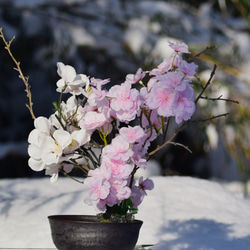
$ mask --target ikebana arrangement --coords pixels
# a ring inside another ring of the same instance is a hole
[[[123,224],[136,222],[134,216],[148,191],[154,188],[153,180],[134,177],[138,169],[147,169],[147,161],[153,157],[156,153],[168,144],[172,144],[184,147],[189,150],[187,146],[174,141],[175,137],[187,123],[198,122],[191,119],[195,111],[195,106],[200,99],[204,98],[203,94],[210,84],[216,69],[215,65],[205,86],[200,83],[196,73],[198,65],[183,58],[183,54],[191,54],[186,43],[174,43],[170,41],[168,45],[173,49],[172,55],[153,69],[145,71],[139,68],[135,74],[128,74],[122,84],[113,84],[108,90],[105,86],[110,83],[110,79],[98,79],[77,73],[74,68],[61,62],[57,62],[57,72],[60,78],[56,83],[56,90],[59,94],[59,100],[53,104],[55,109],[49,118],[40,116],[36,117],[33,111],[33,105],[30,87],[28,80],[21,71],[20,64],[11,53],[10,46],[14,38],[7,43],[1,29],[0,34],[7,50],[15,64],[17,70],[26,87],[27,96],[29,101],[27,106],[34,121],[34,128],[30,133],[28,139],[29,144],[28,151],[30,158],[28,162],[31,169],[35,171],[45,170],[45,174],[50,176],[51,183],[56,181],[60,173],[86,185],[90,189],[84,201],[88,204],[92,205],[100,211],[96,221]],[[169,122],[174,119],[178,126],[172,135],[168,134]],[[84,180],[70,175],[73,168],[81,169]],[[193,87],[193,78],[196,84],[200,84],[201,90],[196,98]],[[150,144],[156,140],[161,143],[154,150],[150,152]],[[217,116],[207,117],[202,121],[206,121],[229,115],[225,113]],[[220,97],[214,99],[222,101],[233,101]],[[211,48],[206,49],[192,58],[197,57]],[[133,242],[129,249],[133,249],[137,239]],[[109,241],[109,249],[112,249]]]

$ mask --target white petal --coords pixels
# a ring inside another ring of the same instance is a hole
[[[36,160],[41,160],[41,156],[42,152],[41,152],[40,148],[33,144],[30,144],[28,147],[28,153],[30,157]]]
[[[36,118],[34,122],[34,124],[35,128],[39,130],[39,131],[44,133],[48,135],[50,134],[50,130],[51,126],[50,121],[45,117],[39,116],[41,117]]]
[[[75,70],[72,66],[66,65],[64,71],[62,75],[62,79],[63,79],[67,82],[71,82],[75,79],[76,75],[76,71]]]
[[[61,165],[56,164],[52,164],[52,165],[47,166],[45,173],[47,175],[51,175],[50,181],[52,182],[50,183],[55,183],[57,181],[58,177],[58,170],[60,166]]]
[[[39,145],[42,152],[46,153],[50,153],[51,152],[55,149],[56,149],[56,145],[54,140],[51,136],[47,136],[42,134],[41,133],[39,137],[40,143],[40,145]]]
[[[50,181],[51,183],[55,183],[58,179],[58,173],[54,174],[51,176]]]
[[[46,153],[42,155],[42,160],[46,165],[57,164],[59,162],[60,156],[58,154],[52,153]]]
[[[63,72],[65,68],[65,66],[62,62],[58,62],[57,65],[57,69],[58,67],[57,72],[60,77],[62,77]]]
[[[68,132],[64,130],[56,130],[53,134],[53,136],[58,143],[59,143],[62,148],[62,149],[68,146],[71,142],[71,137],[69,133],[70,132]]]
[[[74,131],[71,135],[72,139],[76,140],[79,144],[80,146],[85,144],[90,141],[91,133],[88,132],[84,129],[82,129],[78,131]]]
[[[59,79],[56,83],[56,84],[58,88],[58,90],[56,91],[61,92],[65,84],[65,81],[63,79]]]
[[[44,169],[45,165],[41,160],[36,160],[32,158],[29,158],[28,163],[29,167],[34,171],[40,171]]]
[[[40,133],[37,129],[33,129],[30,133],[28,137],[28,142],[32,144],[39,145],[39,135]]]

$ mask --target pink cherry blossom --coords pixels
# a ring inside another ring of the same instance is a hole
[[[123,122],[128,122],[134,119],[139,111],[140,105],[140,96],[138,90],[134,89],[131,89],[131,84],[130,84],[126,82],[120,85],[116,85],[112,87],[109,91],[107,95],[110,99],[110,106],[113,111],[113,113],[111,110],[111,115],[112,115],[117,119]]]
[[[153,110],[148,110],[144,112],[146,113],[143,113],[141,117],[142,117],[141,119],[142,125],[143,127],[147,127],[151,125],[150,124],[157,128],[160,128],[161,127],[160,118],[158,115],[157,110],[155,109]],[[148,118],[146,116],[147,114]]]
[[[177,43],[179,42],[174,43],[170,41],[168,41],[170,47],[176,51],[176,52],[180,52],[190,54],[190,52],[189,52],[187,44],[183,43]]]
[[[132,187],[132,193],[131,197],[130,197],[133,203],[133,207],[137,208],[141,203],[146,195],[147,195],[146,190],[152,190],[154,187],[153,181],[149,179],[147,179],[143,181],[143,177],[140,177],[139,180],[139,184],[138,186],[134,185]]]
[[[157,109],[157,113],[161,116],[168,117],[173,116],[173,110],[175,105],[176,100],[175,99],[175,93],[174,89],[168,86],[160,84],[158,81],[152,88],[147,100],[146,99],[147,104],[150,109]]]
[[[198,65],[196,65],[196,64],[192,62],[193,63],[189,63],[183,60],[180,64],[179,67],[179,68],[182,72],[188,76],[194,76],[195,74],[196,68],[197,70]]]
[[[187,88],[183,91],[178,93],[177,102],[177,104],[174,110],[175,119],[178,124],[183,120],[188,120],[193,114],[195,110],[194,96],[194,92],[192,87],[191,86],[187,86]]]
[[[133,169],[133,166],[130,164],[128,164],[123,161],[119,159],[118,160],[105,156],[103,157],[102,158],[102,163],[101,167],[105,166],[106,169],[110,169],[108,170],[110,171],[112,176],[116,178],[118,180],[127,179],[130,175]]]
[[[107,118],[104,113],[97,112],[93,111],[90,111],[86,113],[84,117],[80,122],[79,120],[79,125],[81,129],[84,129],[92,131],[96,129],[101,127],[102,126],[107,122]]]
[[[128,74],[126,77],[126,82],[130,84],[133,84],[138,82],[144,78],[146,74],[146,72],[145,72],[140,68],[139,68],[136,73],[137,74]]]
[[[147,178],[148,179],[143,180],[143,177],[140,177],[139,180],[139,188],[141,193],[145,195],[147,195],[146,190],[152,190],[154,187],[153,181],[152,180]]]
[[[142,138],[144,135],[145,134],[143,129],[139,126],[134,126],[136,127],[127,126],[129,127],[122,127],[119,132],[122,137],[129,143],[133,143],[137,141],[138,143],[138,140]]]
[[[124,110],[128,110],[133,107],[133,100],[131,100],[131,85],[128,83],[124,83],[122,84],[113,86],[109,91],[108,95],[111,99],[111,108],[115,110],[115,111]]]
[[[102,104],[101,102],[105,99],[106,95],[106,91],[104,90],[92,88],[91,90],[93,91],[89,94],[88,101],[88,103],[92,106],[101,106]]]
[[[128,186],[128,184],[126,180],[120,180],[118,181],[114,181],[112,184],[111,189],[111,193],[113,193],[114,194],[118,201],[115,203],[119,204],[121,201],[129,198],[131,194],[131,190]]]
[[[93,177],[87,177],[84,182],[89,188],[88,196],[86,197],[85,202],[90,205],[95,205],[102,199],[106,199],[109,194],[110,190],[110,186],[111,186],[108,180],[105,179],[101,176],[97,177],[97,176]]]
[[[168,86],[172,88],[177,91],[182,91],[186,88],[187,84],[191,81],[189,78],[185,78],[185,75],[181,72],[176,71],[174,72],[168,72],[167,74],[155,77],[163,84],[163,85]]]
[[[105,85],[110,82],[110,79],[103,79],[105,80],[99,79],[92,77],[90,80],[90,85],[94,86],[98,89],[101,89],[102,86]]]
[[[149,72],[149,75],[160,75],[164,74],[170,70],[171,69],[171,65],[169,61],[170,60],[164,59],[163,62],[158,65],[157,68],[155,68]]]
[[[89,177],[100,178],[100,176],[104,179],[108,180],[110,179],[112,174],[112,170],[109,166],[105,164],[101,164],[99,168],[95,168],[95,169],[89,171],[88,174]]]
[[[181,54],[175,52],[173,53],[172,54],[169,59],[169,63],[170,63],[172,67],[179,67],[180,63],[182,62],[182,58]]]
[[[147,146],[145,145],[140,144],[136,144],[134,145],[133,145],[132,149],[134,154],[133,155],[131,158],[132,162],[137,166],[141,168],[146,169],[147,167],[147,161],[145,156],[147,152]]]
[[[121,136],[119,135],[112,139],[112,140],[111,144],[109,144],[103,148],[102,155],[110,158],[116,160],[121,160],[125,162],[126,161],[133,155],[133,153],[129,146],[129,143],[123,140],[125,139]]]

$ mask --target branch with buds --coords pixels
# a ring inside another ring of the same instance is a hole
[[[29,79],[30,78],[23,75],[20,65],[20,62],[17,61],[13,55],[11,49],[11,45],[15,38],[15,36],[13,36],[11,40],[7,42],[3,33],[2,28],[1,26],[0,29],[0,36],[2,39],[5,45],[5,48],[13,61],[15,65],[14,70],[18,71],[19,75],[19,78],[21,78],[25,85],[25,91],[28,98],[29,103],[25,105],[28,108],[31,115],[34,120],[36,118],[33,111],[33,104],[32,100],[31,91],[30,92],[31,87],[28,82]]]

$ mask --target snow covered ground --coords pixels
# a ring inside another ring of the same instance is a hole
[[[239,192],[239,184],[228,185],[222,185],[215,182],[188,177],[152,177],[155,187],[144,200],[144,201],[136,218],[144,221],[137,244],[156,244],[152,249],[184,250],[245,250],[250,249],[250,199],[245,199]],[[86,192],[86,187],[63,177],[56,184],[50,184],[48,177],[40,179],[0,179],[0,248],[25,248],[55,248],[51,239],[47,216],[54,214],[95,214],[92,208],[83,203]]]

